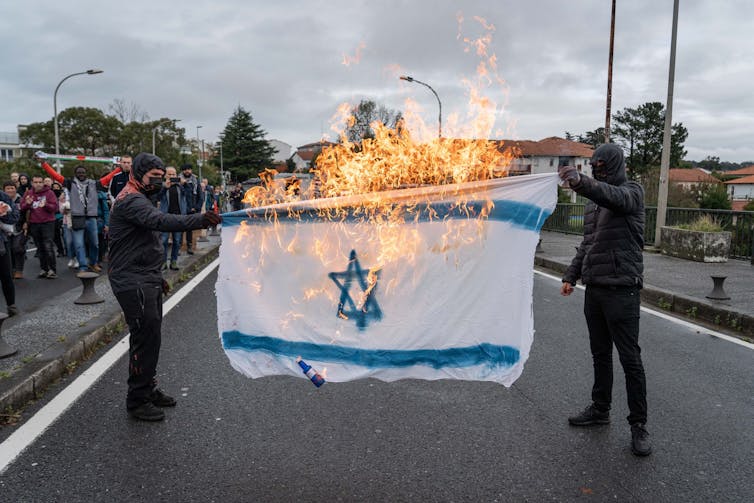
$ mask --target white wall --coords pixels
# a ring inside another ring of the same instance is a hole
[[[754,184],[730,184],[728,187],[728,191],[731,199],[736,200],[754,199]]]

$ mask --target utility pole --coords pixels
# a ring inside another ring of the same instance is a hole
[[[610,143],[610,136],[611,132],[610,128],[611,112],[612,77],[614,42],[615,22],[616,4],[616,0],[612,0],[611,28],[610,31],[609,56],[607,86],[607,91],[606,112],[604,134],[605,143]]]
[[[669,68],[668,89],[665,120],[659,184],[655,239],[654,243],[655,247],[659,247],[661,243],[661,227],[665,225],[667,208],[668,184],[672,128],[672,112],[674,77],[679,0],[674,0],[670,58]]]

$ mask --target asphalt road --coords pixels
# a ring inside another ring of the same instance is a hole
[[[581,306],[583,291],[565,299],[558,295],[559,283],[537,276],[535,280],[535,343],[522,377],[509,389],[488,382],[422,381],[329,383],[317,390],[308,380],[285,377],[250,380],[230,369],[215,332],[214,272],[165,319],[160,384],[180,400],[163,423],[151,424],[128,420],[124,408],[126,363],[123,358],[0,476],[0,500],[9,502],[54,501],[421,501],[751,501],[754,494],[754,428],[754,351],[643,313],[641,341],[648,378],[650,423],[654,452],[648,459],[631,455],[622,372],[616,372],[612,425],[582,430],[567,426],[566,417],[587,405],[591,381],[591,367]]]

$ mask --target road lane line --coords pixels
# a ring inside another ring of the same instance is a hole
[[[703,326],[687,321],[657,310],[642,306],[641,310],[647,313],[690,329],[746,347],[749,349],[754,349],[754,344],[749,343],[740,339],[715,331]],[[534,269],[534,273],[561,283],[562,278]],[[583,290],[586,288],[582,285],[577,285],[575,287]]]
[[[0,474],[29,446],[88,390],[114,363],[128,352],[128,341],[130,333],[124,337],[65,388],[47,404],[23,424],[0,445]],[[189,294],[211,273],[219,266],[219,258],[213,261],[186,284],[165,301],[163,305],[163,315],[167,315],[175,306]]]

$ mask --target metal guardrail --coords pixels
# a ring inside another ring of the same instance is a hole
[[[724,230],[731,232],[731,248],[728,257],[739,259],[752,259],[754,243],[754,212],[721,210],[682,208],[667,208],[666,225],[671,226],[683,224],[690,224],[703,215],[708,215],[720,224]],[[571,234],[583,234],[583,219],[585,204],[558,203],[553,213],[544,224],[543,230],[553,231]],[[646,207],[645,212],[646,219],[644,237],[647,244],[654,244],[657,215],[657,207]]]

